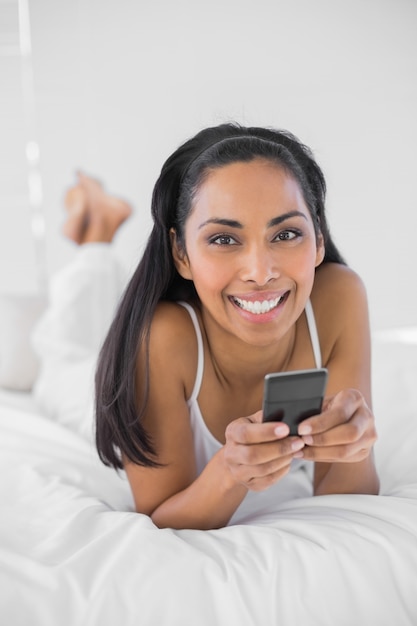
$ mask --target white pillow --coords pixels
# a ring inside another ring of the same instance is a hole
[[[417,493],[417,423],[417,328],[390,330],[373,333],[372,377],[373,393],[373,411],[375,416],[378,434],[375,450],[377,466],[381,480],[381,494],[408,497]]]
[[[46,297],[38,294],[0,294],[0,387],[20,391],[30,391],[39,372],[39,365],[37,357],[32,347],[30,338],[33,327],[46,307]]]

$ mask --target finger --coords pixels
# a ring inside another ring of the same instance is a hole
[[[320,447],[312,447],[306,446],[303,450],[303,458],[310,461],[331,463],[338,462],[351,463],[361,461],[368,457],[370,450],[370,446],[366,445],[362,440],[347,445]]]
[[[263,419],[263,412],[260,410],[255,413],[245,418],[248,422],[253,423],[262,423]]]
[[[307,445],[303,450],[303,457],[309,460],[322,461],[357,461],[366,458],[373,446],[377,438],[377,434],[374,419],[371,412],[368,408],[363,406],[361,411],[359,409],[349,422],[333,429],[325,433],[311,436],[302,437]]]
[[[238,418],[230,423],[227,427],[225,432],[226,440],[231,440],[235,442],[248,445],[266,442],[284,438],[289,435],[289,428],[286,424],[278,422],[262,422],[260,423],[252,421],[252,418]]]
[[[275,432],[278,437],[283,437],[289,435],[290,430],[288,425],[283,422],[277,421],[268,422],[274,425]],[[244,419],[245,419],[252,423],[256,423],[260,424],[263,423],[263,411],[261,410],[254,414]]]
[[[286,456],[275,460],[255,467],[245,467],[244,470],[246,474],[244,483],[247,488],[253,491],[261,491],[266,489],[285,476],[289,472],[292,460],[292,456]]]
[[[363,396],[359,391],[352,389],[348,389],[342,391],[330,398],[326,399],[325,408],[320,414],[307,419],[300,423],[298,430],[298,435],[309,435],[322,433],[348,421],[361,405],[365,403]]]
[[[268,463],[276,463],[278,468],[280,467],[281,459],[287,460],[296,454],[298,455],[305,445],[301,438],[297,437],[287,437],[280,441],[266,442],[258,444],[246,445],[227,441],[224,450],[225,458],[229,466],[233,469],[234,473],[238,472],[242,475],[251,477],[265,474],[268,470]]]
[[[305,444],[309,446],[322,447],[330,446],[345,445],[358,441],[365,435],[369,427],[369,416],[358,410],[349,421],[334,427],[324,432],[312,435],[307,435],[302,437]]]
[[[245,485],[249,490],[257,492],[264,491],[269,488],[284,477],[286,475],[287,475],[290,469],[290,462],[286,466],[279,469],[274,472],[269,473],[267,476],[261,477],[254,477],[249,481]]]

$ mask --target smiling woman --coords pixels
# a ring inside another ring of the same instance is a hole
[[[204,312],[209,311],[216,320],[215,308],[217,303],[220,316],[224,312],[225,320],[218,319],[218,329],[227,329],[230,324],[231,337],[237,336],[241,327],[241,338],[250,343],[259,343],[259,324],[263,324],[268,335],[267,340],[278,361],[282,346],[271,345],[282,338],[300,315],[312,289],[315,267],[322,262],[324,254],[323,239],[321,235],[316,239],[314,225],[298,184],[281,166],[263,158],[257,158],[252,161],[231,163],[209,173],[196,195],[191,213],[185,227],[186,253],[173,237],[173,253],[177,268],[183,279],[192,280]],[[255,331],[256,336],[252,342],[250,337]]]
[[[288,132],[226,124],[204,130],[177,149],[166,161],[154,189],[152,207],[154,226],[143,256],[125,292],[101,352],[96,377],[96,444],[103,463],[126,470],[138,512],[149,514],[157,525],[179,528],[214,528],[237,522],[244,511],[308,493],[378,493],[378,479],[374,467],[372,449],[376,436],[370,396],[369,324],[366,297],[362,282],[345,264],[329,234],[324,208],[325,180],[310,151]],[[284,423],[262,421],[262,399],[264,378],[267,373],[324,367],[329,371],[328,394],[321,413],[302,422],[295,437]],[[307,470],[314,467],[313,483]]]

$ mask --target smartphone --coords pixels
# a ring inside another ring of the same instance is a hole
[[[324,367],[318,369],[302,370],[280,373],[273,373],[265,375],[263,407],[263,421],[282,421],[290,427],[290,435],[297,435],[300,422],[313,415],[320,413],[325,392],[328,372]]]

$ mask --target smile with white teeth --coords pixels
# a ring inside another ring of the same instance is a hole
[[[233,296],[233,301],[242,309],[256,315],[264,314],[270,311],[276,307],[283,299],[285,294],[281,296],[274,299],[269,300],[257,301],[250,301],[244,300]]]

